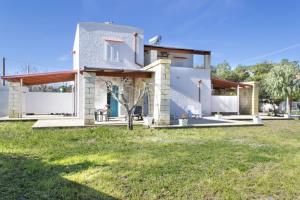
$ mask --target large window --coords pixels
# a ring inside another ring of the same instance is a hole
[[[106,42],[106,60],[112,62],[120,62],[122,61],[121,56],[121,49],[122,43],[114,42]]]

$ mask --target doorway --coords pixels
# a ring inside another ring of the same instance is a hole
[[[110,116],[113,117],[118,117],[118,113],[119,109],[118,101],[109,93],[107,95],[107,104],[110,105]],[[118,90],[119,90],[118,86],[112,86],[112,91],[117,97],[118,95]]]

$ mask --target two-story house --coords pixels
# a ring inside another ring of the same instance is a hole
[[[17,94],[19,86],[68,81],[74,81],[74,112],[76,116],[83,120],[86,125],[95,124],[95,111],[104,107],[109,103],[111,111],[111,117],[122,117],[126,114],[123,107],[111,94],[107,89],[106,81],[110,81],[113,85],[113,92],[117,94],[122,92],[130,97],[130,101],[135,101],[137,94],[135,88],[139,88],[142,82],[148,82],[150,87],[144,98],[138,103],[142,106],[144,115],[153,116],[155,125],[170,124],[172,119],[180,118],[182,114],[199,117],[210,115],[217,112],[255,114],[258,106],[258,96],[256,85],[236,83],[211,78],[211,52],[209,51],[151,45],[144,45],[144,32],[139,28],[108,23],[78,23],[76,30],[73,51],[73,70],[65,72],[55,72],[5,77],[3,78],[11,82],[10,87],[11,94]],[[21,97],[17,95],[10,95],[9,114],[12,117],[22,116],[22,109],[17,103]],[[223,91],[235,89],[234,95],[219,96],[212,95],[215,90]],[[132,87],[124,87],[123,81],[125,77]]]

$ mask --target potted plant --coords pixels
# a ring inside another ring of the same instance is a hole
[[[258,124],[262,124],[262,120],[259,115],[254,115],[253,118],[253,123]]]
[[[179,119],[179,125],[182,126],[187,126],[188,124],[188,115],[184,113],[182,114],[181,115]]]
[[[222,116],[218,111],[215,115],[215,119],[221,119],[222,117]]]

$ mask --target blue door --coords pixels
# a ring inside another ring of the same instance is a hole
[[[115,99],[114,99],[112,95],[108,94],[108,103],[110,106],[110,116],[113,117],[118,117],[118,101]],[[113,86],[112,88],[112,92],[118,96],[118,88],[117,86]]]

